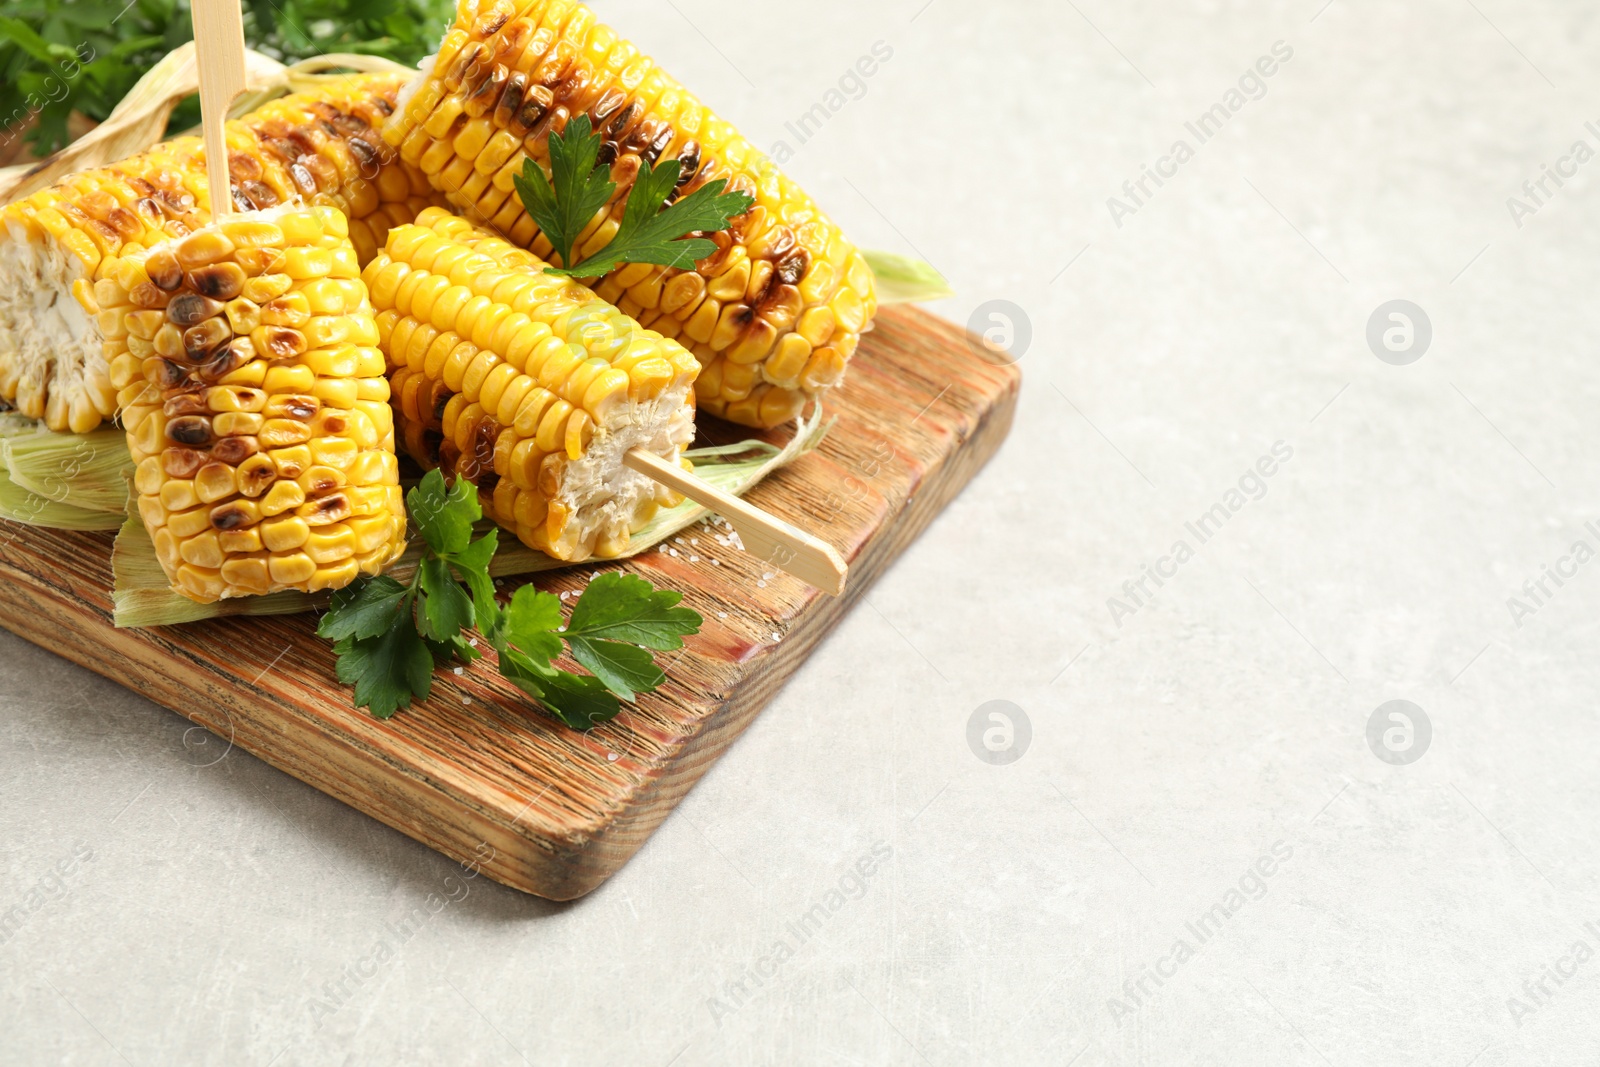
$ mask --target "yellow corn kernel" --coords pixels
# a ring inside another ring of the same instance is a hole
[[[267,563],[272,581],[278,584],[291,587],[305,584],[315,574],[316,566],[309,556],[302,552],[293,552],[283,555],[273,555]]]
[[[335,263],[334,253],[328,249],[316,247],[291,247],[284,251],[278,268],[292,279],[299,281],[326,277],[333,272]]]
[[[296,481],[286,479],[276,482],[259,502],[262,516],[272,517],[299,506],[305,502],[306,496],[304,491]]]
[[[280,553],[297,549],[306,543],[310,535],[310,527],[303,519],[295,515],[285,515],[262,522],[260,528],[263,545],[271,552]]]

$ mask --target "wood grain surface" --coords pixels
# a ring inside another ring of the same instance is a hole
[[[570,900],[591,891],[624,864],[853,604],[995,452],[1010,428],[1021,375],[982,359],[963,331],[914,308],[885,308],[828,407],[838,420],[820,449],[756,487],[749,500],[833,543],[852,564],[846,594],[832,599],[693,528],[683,534],[677,557],[659,551],[616,565],[683,592],[707,623],[682,652],[661,657],[669,680],[606,725],[580,734],[546,719],[486,663],[437,676],[431,700],[383,723],[354,708],[334,677],[332,648],[314,635],[315,617],[231,618],[157,629],[117,630],[111,622],[111,536],[0,524],[0,626],[166,706],[263,760],[506,885],[553,900]],[[541,589],[577,591],[597,567],[538,576]]]

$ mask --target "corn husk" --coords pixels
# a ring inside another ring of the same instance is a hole
[[[127,494],[124,473],[132,467],[122,430],[100,430],[84,435],[50,433],[38,422],[13,413],[0,414],[0,518],[35,525],[74,530],[114,530],[121,524]]]
[[[115,626],[126,628],[171,625],[234,615],[282,615],[323,610],[329,597],[290,592],[198,604],[173,591],[156,558],[149,536],[138,518],[131,515],[122,526],[113,550]],[[742,495],[775,471],[816,449],[832,426],[816,408],[798,424],[794,438],[781,447],[756,439],[688,451],[698,477],[727,492]],[[595,562],[576,564],[557,560],[528,547],[501,531],[500,546],[491,563],[490,573],[499,578],[575,567],[593,567]],[[676,508],[660,510],[652,521],[632,536],[629,552],[620,558],[630,558],[653,548],[708,515],[706,508],[687,500]],[[408,582],[421,554],[421,544],[414,540],[404,557],[387,572],[398,580]],[[494,527],[487,522],[480,525],[479,535]]]
[[[894,253],[874,250],[863,250],[862,254],[874,274],[877,297],[880,305],[929,302],[949,298],[955,295],[945,278],[931,265],[923,261]]]

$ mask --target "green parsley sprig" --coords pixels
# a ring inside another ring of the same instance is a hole
[[[666,202],[676,188],[681,172],[680,160],[668,160],[655,167],[645,161],[629,194],[616,236],[603,248],[574,265],[573,249],[578,237],[599,210],[609,204],[618,187],[610,178],[610,167],[598,161],[603,140],[586,114],[570,120],[564,130],[549,137],[550,177],[532,158],[525,161],[523,173],[512,178],[524,207],[550,241],[563,266],[547,268],[547,273],[577,278],[601,277],[624,263],[645,263],[686,269],[717,252],[714,241],[689,235],[722,231],[752,207],[755,199],[742,192],[726,193],[727,179],[715,179],[667,207]]]
[[[683,637],[698,632],[703,617],[679,604],[681,593],[656,589],[640,577],[610,572],[591,580],[563,625],[562,602],[552,594],[523,585],[504,607],[498,602],[488,567],[498,545],[497,530],[473,540],[474,525],[482,516],[475,486],[460,478],[448,487],[439,471],[430,472],[406,495],[412,522],[427,546],[409,585],[384,575],[361,579],[337,593],[318,627],[318,634],[335,642],[337,677],[354,688],[353,702],[382,720],[430,693],[432,676],[439,661],[470,663],[483,655],[465,634],[475,628],[497,655],[501,674],[535,699],[564,724],[582,730],[615,717],[622,701],[654,690],[666,680],[651,652],[680,649]],[[561,670],[553,665],[564,644],[588,675]]]

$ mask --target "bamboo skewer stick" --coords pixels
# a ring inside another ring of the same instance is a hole
[[[695,477],[674,464],[642,449],[633,449],[624,456],[624,464],[631,469],[666,485],[727,519],[739,534],[746,550],[828,594],[836,596],[843,592],[848,566],[836,550],[821,540]]]
[[[245,48],[242,24],[242,12],[239,0],[192,0],[192,15],[202,113],[202,123],[213,221],[219,221],[234,211],[225,130],[227,113],[234,99],[247,89]]]

